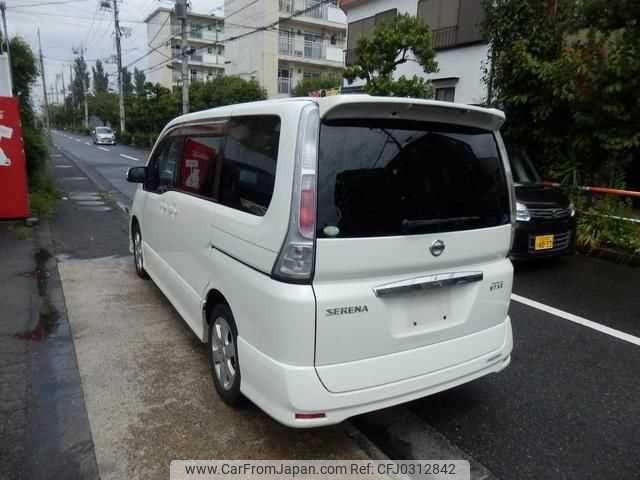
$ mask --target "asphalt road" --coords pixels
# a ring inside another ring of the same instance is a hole
[[[125,178],[126,170],[131,167],[145,165],[149,151],[121,145],[94,145],[90,137],[75,134],[61,131],[52,131],[52,141],[63,151],[71,155],[79,164],[81,168],[87,168],[99,177],[92,179],[105,189],[113,189],[118,193],[122,195],[121,200],[130,206],[137,185],[126,182]]]
[[[440,450],[429,449],[434,434],[455,451],[463,452],[500,479],[640,479],[640,270],[594,258],[576,256],[570,258],[517,265],[511,314],[515,342],[511,365],[503,372],[395,409],[392,415],[378,414],[362,415],[353,422],[392,458],[424,458]],[[88,138],[54,132],[53,141],[64,151],[70,154],[84,172],[130,204],[135,187],[123,181],[126,167],[145,164],[146,152],[122,146],[97,148]]]

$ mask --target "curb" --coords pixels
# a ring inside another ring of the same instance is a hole
[[[575,247],[580,254],[587,256],[604,259],[619,264],[623,264],[633,268],[640,267],[640,255],[631,254],[615,249],[603,247],[596,247],[591,249],[584,247]]]

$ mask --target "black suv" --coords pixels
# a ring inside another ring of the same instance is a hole
[[[510,153],[510,159],[516,195],[516,225],[511,253],[511,257],[515,259],[522,259],[555,256],[573,253],[575,249],[575,235],[576,231],[575,208],[572,202],[557,188],[544,185],[540,176],[525,152],[514,148]]]

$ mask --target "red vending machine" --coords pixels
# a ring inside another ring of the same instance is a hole
[[[19,111],[18,99],[13,97],[0,97],[0,219],[10,219],[25,218],[30,216],[27,182],[26,163]]]

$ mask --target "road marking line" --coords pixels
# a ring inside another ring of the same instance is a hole
[[[535,308],[550,314],[600,332],[628,342],[640,346],[640,338],[613,328],[597,323],[580,316],[576,315],[570,313],[527,298],[516,294],[511,295],[512,300],[530,307]]]
[[[82,141],[79,139],[74,139],[74,140],[79,143]]]
[[[104,147],[98,146],[97,148],[103,151],[109,152],[110,150]]]
[[[85,145],[90,145],[90,143],[88,142],[84,142]]]
[[[141,160],[135,157],[124,154],[120,154],[121,157],[132,160],[136,161],[140,161]]]

